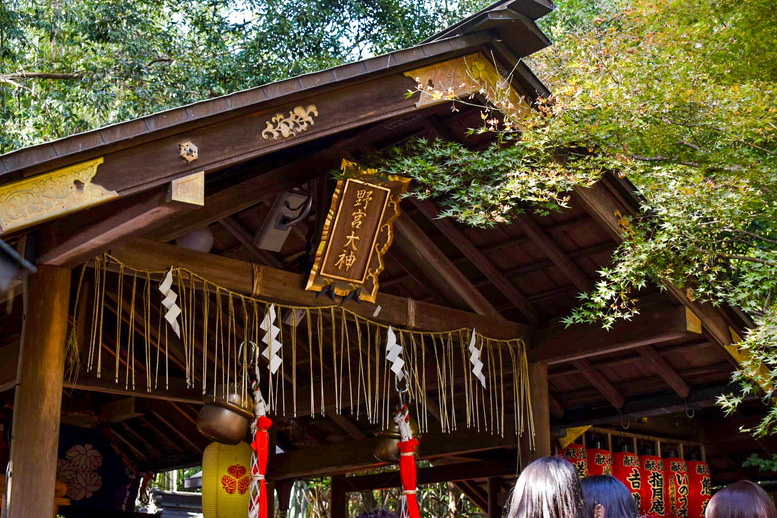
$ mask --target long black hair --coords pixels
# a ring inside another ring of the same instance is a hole
[[[576,470],[572,464],[562,457],[544,457],[534,461],[523,470],[514,487],[510,500],[508,518],[584,518],[584,513],[582,493]]]
[[[631,493],[623,483],[614,477],[605,475],[584,477],[581,484],[588,516],[594,517],[597,506],[601,505],[604,509],[606,518],[634,518],[640,515],[633,497]]]

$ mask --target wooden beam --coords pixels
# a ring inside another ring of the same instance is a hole
[[[515,475],[516,466],[514,458],[501,461],[484,461],[455,463],[417,469],[417,486],[447,482],[467,481],[487,479],[493,477],[510,476]],[[373,490],[381,490],[401,487],[401,480],[399,470],[390,472],[342,478],[345,492],[357,492]]]
[[[591,384],[599,390],[602,394],[614,407],[619,409],[623,407],[625,399],[605,377],[594,368],[588,360],[583,358],[583,359],[574,360],[573,363],[578,370],[586,377]]]
[[[268,466],[268,477],[276,480],[314,477],[369,469],[382,464],[373,457],[379,437],[360,442],[348,441],[327,446],[307,448],[284,453],[276,456],[272,464]],[[437,433],[424,434],[423,443],[419,449],[419,458],[428,459],[503,448],[515,447],[517,440],[515,436],[500,437],[474,431],[461,431],[447,434]]]
[[[10,489],[10,502],[7,515],[17,518],[50,518],[54,510],[54,498],[62,393],[71,273],[68,269],[50,266],[40,266],[37,273],[30,278],[29,296],[20,351],[13,415],[11,454],[12,475],[8,485]]]
[[[549,408],[550,412],[554,417],[559,418],[563,417],[565,410],[564,408],[553,396],[549,395]]]
[[[164,388],[164,381],[157,387],[147,391],[145,387],[139,384],[136,388],[126,388],[123,383],[117,384],[107,376],[100,378],[87,374],[82,373],[73,381],[65,382],[64,386],[68,388],[116,395],[133,396],[199,405],[203,404],[202,391],[194,388],[188,390],[184,379],[170,378],[168,387]]]
[[[335,422],[338,426],[344,430],[354,439],[358,441],[367,440],[367,435],[363,431],[345,416],[335,413],[330,413],[326,415]]]
[[[579,290],[586,292],[590,290],[592,286],[592,282],[583,271],[561,248],[528,214],[520,214],[516,220],[526,236],[558,267],[561,273],[567,277]]]
[[[185,267],[201,275],[217,285],[248,295],[254,293],[260,298],[284,303],[314,307],[330,305],[331,301],[317,297],[316,293],[304,290],[306,276],[255,265],[258,276],[254,283],[254,267],[249,263],[210,254],[200,253],[174,246],[145,240],[136,240],[113,249],[112,254],[127,265],[154,270],[166,270],[173,266]],[[505,339],[525,337],[528,330],[526,326],[490,316],[476,314],[386,294],[379,294],[376,305],[348,301],[344,307],[372,320],[377,306],[382,308],[374,320],[397,326],[428,331],[448,331],[454,322],[456,327],[475,327],[486,336]]]
[[[536,332],[531,341],[530,360],[551,365],[626,350],[678,339],[700,337],[691,330],[685,307],[666,304],[657,304],[640,308],[640,313],[630,320],[616,323],[609,331],[596,324],[576,324],[566,328],[560,325]]]
[[[104,404],[99,407],[98,415],[101,421],[106,422],[117,422],[145,415],[145,410],[136,397],[127,397],[113,402]]]
[[[690,392],[690,387],[670,364],[651,346],[647,346],[639,349],[639,352],[643,359],[650,363],[654,369],[680,397],[687,398]]]
[[[348,499],[346,494],[345,485],[346,478],[341,476],[334,476],[331,478],[330,501],[330,518],[347,518],[348,503]]]
[[[184,433],[175,425],[167,418],[160,413],[155,410],[152,410],[151,413],[175,435],[181,440],[190,445],[196,452],[202,453],[203,449],[195,443]]]
[[[574,199],[582,204],[585,210],[598,221],[616,242],[620,243],[623,239],[623,229],[621,225],[625,223],[624,217],[636,214],[636,201],[626,201],[618,192],[611,179],[606,176],[590,187],[576,187],[574,191]],[[687,297],[686,293],[669,282],[665,281],[668,292],[679,302],[689,308],[701,321],[718,344],[725,347],[732,343],[732,338],[727,320],[720,310],[707,303],[700,303]]]
[[[458,228],[450,218],[439,218],[439,210],[431,201],[424,201],[413,198],[413,202],[424,215],[468,258],[489,280],[532,324],[543,320],[543,315],[499,268]]]
[[[488,509],[487,507],[488,518],[502,518],[503,513],[503,509],[498,503],[500,488],[501,490],[501,477],[492,476],[488,478],[487,485],[488,493]],[[515,471],[506,474],[513,475]]]
[[[146,228],[159,222],[166,221],[174,215],[189,212],[200,205],[168,200],[168,186],[162,186],[151,191],[96,210],[62,218],[42,230],[39,263],[68,267],[73,267],[97,255],[117,241],[130,238],[142,234]]]
[[[409,216],[403,214],[395,221],[394,226],[397,233],[396,237],[405,242],[406,246],[402,247],[406,253],[414,252],[414,259],[419,259],[421,263],[426,263],[428,267],[425,272],[432,281],[443,285],[439,287],[449,286],[464,300],[473,311],[481,315],[486,315],[499,318],[500,314],[488,300],[451,261],[418,226]]]
[[[160,241],[169,241],[198,228],[214,223],[251,207],[263,200],[273,198],[285,190],[296,186],[337,167],[340,160],[337,150],[327,149],[262,172],[253,177],[206,196],[204,207],[193,212],[176,217],[148,229],[145,236]]]
[[[717,384],[698,388],[692,389],[688,397],[684,399],[673,393],[668,395],[648,396],[641,398],[632,397],[619,409],[614,407],[592,408],[588,405],[578,408],[566,408],[563,419],[554,422],[554,429],[572,426],[597,425],[612,423],[626,423],[622,419],[638,418],[679,413],[696,409],[714,407],[720,395],[735,392],[739,387],[734,384]]]
[[[219,220],[219,222],[222,226],[248,249],[253,256],[260,260],[260,263],[281,269],[284,267],[283,262],[278,259],[270,252],[259,248],[253,241],[253,237],[238,221],[228,216]]]
[[[534,420],[534,431],[535,447],[533,451],[529,452],[529,459],[533,460],[551,455],[550,412],[550,400],[548,378],[548,365],[539,363],[530,363],[528,372],[529,380],[531,404]]]

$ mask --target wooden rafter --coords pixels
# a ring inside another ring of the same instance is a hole
[[[599,372],[595,369],[587,359],[580,359],[572,361],[575,366],[588,380],[614,407],[619,409],[623,407],[625,399],[611,383]]]
[[[629,321],[617,323],[608,331],[595,324],[578,324],[568,327],[560,325],[536,332],[531,343],[530,359],[551,365],[645,346],[680,339],[684,339],[701,336],[694,332],[689,324],[686,308],[667,304],[660,304],[641,308],[640,313]]]
[[[251,253],[255,257],[263,264],[271,266],[275,268],[283,268],[283,262],[276,258],[271,252],[259,248],[254,242],[251,234],[242,224],[232,217],[228,216],[219,220],[219,222],[228,232],[245,246]]]
[[[589,291],[592,285],[591,281],[583,271],[539,225],[527,214],[520,214],[516,220],[517,223],[526,235],[559,269],[561,273],[565,276],[580,290],[585,292]]]
[[[554,423],[554,427],[580,426],[589,424],[595,425],[618,421],[622,419],[639,418],[677,413],[715,406],[719,395],[737,390],[737,386],[730,384],[719,384],[715,385],[692,389],[687,398],[682,398],[674,393],[660,396],[649,396],[642,398],[629,398],[622,407],[598,408],[593,409],[589,406],[582,408],[567,408],[563,417]]]
[[[185,203],[167,201],[167,185],[147,193],[143,193],[108,205],[61,219],[43,229],[38,263],[72,267],[96,255],[118,241],[142,234],[146,228],[161,221],[165,221],[177,214],[191,212],[195,206]]]
[[[439,210],[432,202],[413,199],[414,203],[423,214],[478,268],[499,291],[532,323],[537,323],[543,319],[543,315],[528,299],[512,281],[483,253],[472,242],[449,218],[439,218]]]
[[[416,224],[409,216],[403,214],[395,221],[394,226],[397,233],[396,240],[398,244],[404,242],[404,246],[400,244],[404,250],[418,265],[423,265],[425,274],[441,288],[452,288],[460,298],[464,300],[472,310],[478,314],[500,318],[500,314],[488,300]]]
[[[651,365],[656,371],[679,396],[685,398],[690,394],[690,387],[670,364],[651,346],[646,346],[639,349],[639,352],[643,359]]]

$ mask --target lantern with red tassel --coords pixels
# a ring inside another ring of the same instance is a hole
[[[665,484],[667,488],[667,494],[666,507],[671,516],[687,518],[688,507],[689,487],[687,464],[683,459],[677,458],[668,458],[664,459],[665,475]]]
[[[605,475],[612,475],[612,452],[603,449],[596,448],[592,449],[587,449],[587,462],[588,476]]]
[[[402,484],[402,494],[404,498],[401,515],[402,518],[420,518],[420,513],[417,500],[416,490],[416,483],[417,475],[416,468],[415,449],[418,445],[420,441],[413,437],[409,419],[409,412],[406,404],[395,417],[394,419],[399,427],[401,441],[397,444],[400,454],[400,476]]]
[[[639,460],[639,458],[636,454],[629,452],[618,452],[613,455],[613,475],[621,481],[628,488],[635,500],[638,507],[641,507],[642,491],[643,486]]]
[[[711,497],[711,478],[709,468],[706,462],[696,461],[687,461],[689,494],[688,497],[688,518],[703,518],[708,503]]]
[[[572,463],[575,466],[578,476],[582,478],[588,475],[588,466],[586,448],[581,444],[572,444],[563,449],[562,453],[565,459]]]
[[[650,455],[640,456],[640,463],[642,482],[641,512],[645,515],[652,518],[663,518],[669,516],[666,504],[666,489],[664,467],[664,462],[662,458]]]

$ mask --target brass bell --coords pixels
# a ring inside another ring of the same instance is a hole
[[[379,439],[376,445],[373,453],[375,458],[381,462],[399,464],[400,455],[398,444],[401,440],[399,426],[396,422],[391,425],[377,434]],[[410,423],[410,427],[414,437],[419,438],[419,431],[417,422],[411,416]]]
[[[210,440],[231,445],[236,445],[245,438],[251,421],[254,417],[253,410],[253,400],[247,391],[244,396],[239,386],[231,383],[228,388],[222,385],[216,388],[216,395],[207,397],[197,417],[197,427],[201,434]]]

